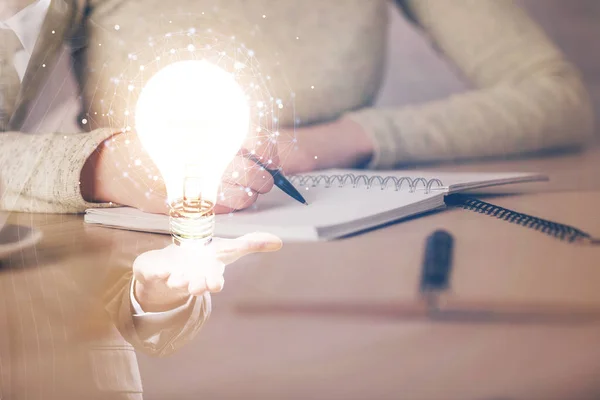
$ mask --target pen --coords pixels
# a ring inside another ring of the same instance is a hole
[[[418,296],[415,300],[355,302],[345,300],[331,301],[321,301],[306,303],[288,303],[280,301],[252,301],[247,299],[236,307],[237,312],[248,314],[266,314],[303,315],[312,316],[381,319],[425,320],[443,322],[490,323],[595,323],[600,321],[600,307],[592,305],[579,305],[575,304],[484,301],[457,298],[449,293],[453,254],[454,240],[450,233],[442,230],[437,230],[427,237],[426,241]]]
[[[308,205],[306,201],[300,193],[283,175],[280,170],[276,169],[269,169],[265,164],[261,163],[259,159],[253,155],[247,152],[243,152],[242,156],[254,162],[263,168],[272,176],[274,180],[274,184],[291,197],[303,204]]]
[[[419,292],[425,302],[431,310],[439,309],[439,297],[449,288],[452,265],[453,249],[454,240],[450,233],[444,230],[436,230],[426,238]]]

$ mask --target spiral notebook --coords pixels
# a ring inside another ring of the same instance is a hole
[[[441,173],[406,171],[375,172],[351,170],[328,170],[317,173],[289,177],[290,182],[302,193],[309,205],[300,204],[275,187],[270,193],[260,197],[251,208],[230,214],[218,215],[216,219],[215,235],[221,237],[235,237],[255,231],[264,231],[272,233],[287,241],[307,241],[330,240],[350,235],[446,207],[444,200],[446,195],[482,188],[517,183],[547,180],[544,175],[524,173]],[[85,222],[116,228],[159,233],[169,233],[169,221],[166,215],[148,214],[129,207],[86,209]]]

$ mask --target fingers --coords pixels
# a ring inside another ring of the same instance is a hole
[[[260,232],[250,233],[236,239],[221,239],[214,242],[216,249],[216,255],[218,259],[226,265],[234,262],[244,256],[254,253],[272,252],[280,250],[283,244],[280,238],[272,234]]]
[[[221,275],[214,274],[212,275],[204,275],[194,280],[190,281],[187,287],[190,294],[194,296],[199,296],[207,292],[213,293],[217,293],[223,290],[224,284],[224,277]]]
[[[217,214],[222,214],[250,207],[258,198],[258,193],[252,190],[248,190],[242,186],[226,183],[222,184],[221,192],[218,198],[214,211]]]
[[[231,184],[235,184],[262,194],[270,191],[274,184],[272,176],[263,168],[250,160],[240,156],[236,156],[226,171],[223,176],[223,181]],[[271,160],[262,160],[261,162],[265,165],[270,168],[271,163],[268,162]]]
[[[279,156],[277,141],[280,132],[273,132],[262,130],[261,131],[252,136],[247,139],[243,147],[266,163],[267,161],[271,161],[270,165],[275,169],[281,166]]]

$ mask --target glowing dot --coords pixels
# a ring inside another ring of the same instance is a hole
[[[257,107],[262,108],[264,105],[265,104],[261,101],[258,101],[257,103]]]
[[[55,34],[55,30],[52,30],[51,33],[54,34]]]
[[[119,29],[120,31],[120,27],[118,24],[114,26],[114,29],[118,31]]]
[[[153,180],[156,181],[158,180],[158,176],[153,176]]]
[[[255,54],[253,50],[249,50],[248,52],[248,56],[252,57]]]
[[[308,191],[310,189],[307,187],[304,189]]]
[[[246,65],[240,62],[235,62],[234,67],[234,68],[238,70],[242,69],[246,67]]]
[[[191,28],[187,31],[191,34],[193,34],[197,31],[196,30],[195,28]]]
[[[249,197],[252,197],[253,195],[253,193],[251,192],[249,192],[247,193]]]
[[[128,84],[128,89],[129,91],[133,91],[135,87],[133,86],[135,85],[130,84],[129,86]]]
[[[87,118],[86,120],[85,118],[81,120],[82,124],[85,124],[83,125],[87,124],[88,120],[87,122]]]
[[[125,139],[125,143],[127,146],[130,142],[130,141],[128,138],[126,141]]]
[[[140,166],[141,165],[141,161],[140,159],[136,159],[134,163],[136,166]]]
[[[247,186],[244,190],[248,193],[252,192],[250,191],[252,190],[248,187]]]
[[[46,64],[42,64],[42,67],[45,68],[46,66]]]
[[[171,49],[170,52],[171,54],[175,54],[175,49]]]
[[[160,61],[160,57],[158,55],[156,58],[156,61]]]
[[[281,105],[280,103],[278,106],[279,109],[282,109],[283,107],[282,103]]]
[[[125,116],[128,116],[129,115],[129,111],[127,109],[124,113]]]
[[[251,150],[251,154],[255,154],[255,150]]]
[[[314,85],[313,86],[312,84],[311,89],[314,89]]]
[[[139,67],[140,71],[144,71],[145,67],[146,66],[142,65]]]
[[[189,44],[187,47],[187,50],[191,52],[193,52],[195,50],[195,46],[193,44]]]
[[[256,130],[256,132],[261,132],[262,131],[261,127],[257,127]]]
[[[239,173],[238,171],[234,171],[232,174],[232,177],[235,179],[239,177]]]
[[[315,156],[314,159],[318,159],[318,156]]]
[[[296,40],[299,40],[299,37],[297,35]]]
[[[266,15],[262,15],[263,20],[265,17],[266,19]]]
[[[276,136],[279,136],[280,135],[279,131],[277,131],[273,134]]]
[[[123,177],[127,177],[128,175],[128,173],[127,172],[123,172]]]
[[[103,44],[99,43],[98,46],[101,46]]]
[[[66,134],[65,136],[63,136],[64,139],[68,139],[67,138]]]
[[[272,163],[272,161],[270,158],[267,163],[270,164]]]

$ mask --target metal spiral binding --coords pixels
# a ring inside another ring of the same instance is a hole
[[[406,184],[411,193],[422,187],[426,193],[429,193],[436,184],[435,188],[444,187],[442,182],[438,179],[413,178],[407,177],[355,175],[353,174],[344,174],[342,175],[295,175],[289,177],[290,182],[302,186],[310,186],[315,187],[321,184],[328,188],[337,184],[339,188],[351,184],[355,189],[362,184],[369,190],[373,185],[379,185],[382,191],[392,186],[397,192]]]
[[[445,197],[445,205],[458,207],[491,216],[535,230],[564,241],[572,243],[576,242],[596,245],[600,245],[600,239],[594,238],[589,234],[575,227],[546,220],[536,217],[511,210],[495,205],[461,194],[452,194]]]

